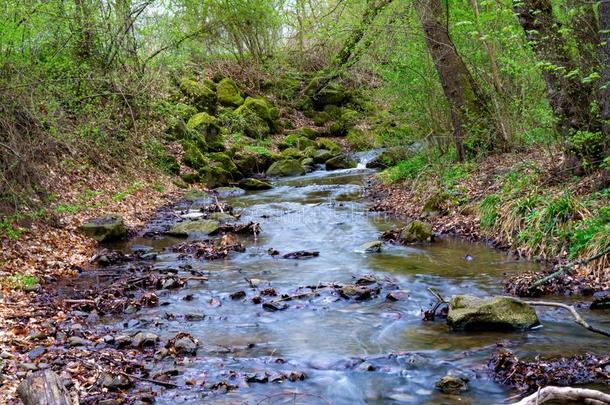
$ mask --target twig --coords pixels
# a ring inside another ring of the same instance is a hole
[[[173,383],[160,381],[158,380],[146,378],[130,374],[120,371],[120,373],[128,377],[137,379],[139,380],[148,382],[162,386],[166,388],[185,388]]]
[[[576,323],[585,328],[593,332],[601,334],[610,337],[610,332],[605,330],[594,327],[587,323],[580,315],[573,306],[565,304],[553,302],[541,301],[524,301],[528,304],[534,306],[546,306],[562,308],[567,310],[571,313],[574,318]]]

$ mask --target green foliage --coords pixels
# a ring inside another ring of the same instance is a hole
[[[604,143],[607,142],[606,136],[601,132],[579,131],[569,136],[569,146],[566,148],[580,158],[579,160],[583,167],[589,169],[599,166],[603,161]]]
[[[496,194],[490,194],[482,200],[480,204],[479,204],[480,222],[481,227],[488,230],[493,228],[496,224],[499,217],[499,205],[501,201],[501,197]]]
[[[408,159],[400,161],[393,167],[387,169],[382,173],[382,177],[385,181],[394,182],[401,180],[412,180],[416,178],[425,170],[431,166],[431,156],[425,151],[421,151],[416,153]]]
[[[10,276],[5,279],[2,283],[7,287],[12,289],[27,290],[34,288],[38,285],[39,281],[36,277],[31,275],[23,274],[18,273]]]
[[[610,247],[610,206],[606,205],[600,209],[596,216],[590,218],[582,222],[575,227],[571,240],[569,253],[571,258],[583,257],[589,254],[594,254],[604,251]]]
[[[164,146],[154,138],[149,138],[144,145],[144,150],[146,151],[148,160],[163,172],[167,174],[177,175],[180,171],[180,167],[176,158],[168,153]]]

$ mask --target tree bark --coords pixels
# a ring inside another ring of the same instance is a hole
[[[515,0],[513,4],[519,21],[534,52],[540,61],[544,63],[543,75],[546,85],[548,100],[557,119],[557,130],[566,142],[571,135],[578,131],[589,131],[594,132],[600,130],[599,120],[591,110],[591,104],[594,100],[595,94],[591,85],[582,83],[580,74],[569,74],[579,68],[579,63],[572,58],[566,43],[561,33],[562,25],[554,18],[551,0]],[[577,156],[571,156],[568,150],[568,156],[567,164],[577,166],[579,162]]]
[[[449,104],[453,126],[457,158],[461,161],[465,159],[466,153],[463,140],[469,132],[473,133],[480,129],[488,129],[493,120],[492,120],[482,92],[463,61],[450,37],[448,27],[448,6],[444,6],[440,0],[419,0],[415,2],[424,35],[427,48],[431,56],[441,82],[445,96]],[[491,149],[497,145],[488,145]]]
[[[601,45],[600,49],[601,55],[601,73],[602,79],[601,84],[600,99],[599,101],[601,110],[602,126],[603,134],[605,135],[604,156],[610,156],[610,2],[606,1],[601,1],[599,7],[599,27],[601,35]]]

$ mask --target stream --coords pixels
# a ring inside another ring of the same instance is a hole
[[[153,332],[166,341],[179,332],[187,331],[199,340],[197,355],[176,363],[170,356],[155,365],[155,369],[176,368],[181,372],[170,381],[181,386],[193,381],[226,379],[234,372],[255,374],[263,371],[281,373],[300,372],[307,377],[298,381],[242,383],[222,394],[207,396],[199,389],[166,389],[158,387],[157,403],[277,404],[284,403],[309,404],[428,404],[501,403],[517,393],[491,381],[485,363],[499,341],[521,356],[578,354],[587,351],[606,353],[608,348],[601,339],[573,323],[567,314],[553,309],[536,308],[544,327],[529,331],[513,333],[451,333],[443,321],[423,322],[421,314],[434,301],[427,289],[433,286],[446,297],[462,293],[482,296],[502,293],[503,273],[537,269],[535,264],[515,259],[484,245],[443,238],[431,245],[407,247],[385,244],[381,253],[364,253],[358,249],[363,243],[377,239],[380,233],[399,225],[396,219],[368,211],[362,195],[364,181],[372,172],[361,165],[355,169],[328,172],[320,169],[303,176],[277,179],[270,190],[249,192],[223,199],[242,212],[240,223],[259,222],[262,230],[258,237],[239,237],[247,251],[231,254],[227,260],[206,261],[179,257],[165,248],[185,240],[170,237],[133,239],[119,246],[124,252],[147,247],[158,252],[154,268],[177,268],[186,264],[209,277],[206,283],[192,283],[179,290],[160,293],[161,305],[118,318],[102,318],[100,327],[119,328],[131,333],[142,330]],[[262,288],[272,287],[279,293],[294,292],[298,287],[323,283],[354,283],[355,279],[368,273],[409,294],[405,300],[388,301],[386,289],[376,297],[362,301],[348,300],[337,295],[323,294],[285,302],[287,309],[270,311],[251,301],[258,293],[246,279],[257,279]],[[459,396],[445,395],[434,389],[434,383],[448,372],[470,379],[470,390]],[[304,260],[290,260],[268,254],[270,248],[282,254],[299,250],[319,251],[319,256]],[[176,209],[196,210],[199,205],[211,202],[206,197]],[[184,314],[204,313],[204,320],[185,320]],[[602,320],[587,309],[582,316],[595,322]],[[244,291],[246,296],[238,300],[229,296],[237,291]]]

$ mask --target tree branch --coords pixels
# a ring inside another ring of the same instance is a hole
[[[534,306],[546,306],[562,308],[567,310],[571,313],[574,318],[576,323],[585,328],[593,332],[601,334],[605,336],[610,337],[610,332],[605,330],[594,327],[587,323],[580,315],[573,306],[565,304],[553,302],[541,301],[524,301],[528,304]]]
[[[547,401],[555,400],[562,401],[574,401],[600,405],[606,404],[610,404],[610,395],[604,393],[596,390],[567,387],[561,387],[549,386],[538,390],[537,392],[524,398],[513,405],[536,405],[541,404]]]

